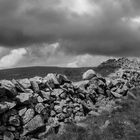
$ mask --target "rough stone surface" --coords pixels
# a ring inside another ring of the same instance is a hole
[[[5,132],[4,135],[3,139],[6,140],[14,140],[14,135],[10,132]]]
[[[31,132],[36,129],[44,125],[44,123],[42,117],[40,115],[36,115],[33,119],[24,126],[24,134],[23,135],[27,134],[27,133]]]
[[[32,93],[20,93],[20,94],[15,97],[21,102],[19,103],[28,103],[31,97],[32,97]]]
[[[35,109],[29,108],[22,117],[23,123],[24,124],[25,124],[31,120],[34,116],[35,113],[34,110]]]
[[[56,74],[53,74],[52,73],[48,74],[44,79],[44,82],[48,82],[47,83],[51,88],[53,88],[57,85],[59,85],[59,83],[57,79]]]
[[[0,81],[0,114],[1,118],[0,123],[0,136],[3,139],[21,139],[25,140],[36,138],[43,139],[47,138],[48,134],[53,132],[57,133],[57,128],[59,131],[59,125],[67,123],[77,123],[85,120],[87,116],[94,117],[99,117],[104,111],[111,112],[115,109],[121,108],[121,106],[117,106],[117,102],[121,102],[122,99],[129,98],[136,100],[137,96],[130,91],[140,85],[140,73],[136,71],[121,71],[121,74],[115,74],[111,77],[106,78],[99,76],[93,71],[90,70],[85,73],[85,77],[83,81],[75,82],[74,83],[68,80],[66,76],[59,74],[55,74],[49,73],[45,78],[39,77],[35,77],[30,79],[12,80],[13,81],[4,80]],[[100,127],[102,131],[109,125],[106,121]]]
[[[35,107],[35,111],[40,114],[43,109],[45,108],[43,104],[42,103],[38,103]]]
[[[82,79],[85,80],[89,80],[94,77],[96,76],[96,74],[94,70],[91,69],[87,71],[83,74]]]
[[[1,83],[1,87],[6,89],[7,90],[6,95],[7,93],[7,96],[11,97],[15,97],[17,94],[17,92],[14,84],[10,81],[6,80],[2,80]]]
[[[27,89],[31,87],[31,84],[29,79],[25,78],[26,79],[20,79],[19,82],[25,89]]]

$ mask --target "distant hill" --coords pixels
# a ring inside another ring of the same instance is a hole
[[[18,68],[6,69],[0,70],[0,79],[15,79],[30,78],[36,76],[42,76],[42,77],[47,75],[49,73],[54,73],[65,74],[70,80],[75,81],[81,80],[81,77],[82,73],[89,69],[91,69],[91,67],[81,68],[71,68],[55,67],[24,67],[22,68]]]
[[[100,68],[104,68],[111,67],[116,68],[131,69],[139,69],[140,67],[140,62],[139,62],[135,59],[131,60],[127,58],[123,57],[122,58],[116,59],[110,59],[102,63],[97,67]]]
[[[102,63],[97,67],[86,67],[74,68],[56,67],[46,67],[42,66],[36,67],[28,67],[18,68],[6,69],[0,70],[0,79],[15,79],[30,78],[36,76],[45,76],[49,73],[58,73],[66,75],[69,79],[73,81],[77,81],[81,80],[82,77],[81,76],[86,70],[91,69],[95,70],[97,73],[105,77],[110,74],[115,72],[117,69],[122,68],[128,68],[139,69],[140,67],[140,63],[137,62],[139,61],[134,60],[130,60],[126,58],[121,58],[117,59],[110,59]]]
[[[0,80],[3,79],[9,79],[7,80],[15,79],[30,78],[35,76],[39,76],[43,77],[47,75],[49,73],[57,73],[66,75],[69,79],[73,81],[77,81],[81,80],[82,76],[82,75],[86,70],[91,69],[95,70],[97,73],[103,75],[101,76],[106,76],[110,74],[111,73],[113,73],[116,69],[116,67],[111,66],[107,67],[105,66],[103,67],[89,67],[73,68],[56,67],[26,67],[18,68],[6,69],[0,70]]]

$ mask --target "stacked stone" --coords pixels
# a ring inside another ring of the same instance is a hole
[[[126,96],[128,91],[128,87],[122,78],[120,81],[108,80],[99,76],[92,70],[89,70],[83,74],[83,81],[72,83],[66,76],[59,74],[54,74],[50,73],[44,78],[40,77],[36,77],[29,79],[11,80],[13,81],[4,80],[0,81],[0,135],[0,139],[9,140],[19,140],[34,139],[32,138],[41,139],[46,138],[48,134],[52,131],[57,132],[57,131],[61,124],[65,123],[76,122],[85,119],[87,115],[93,115],[98,116],[104,109],[109,111],[114,107],[115,103],[114,99]]]

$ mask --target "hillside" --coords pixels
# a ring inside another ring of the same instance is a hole
[[[55,67],[24,67],[22,68],[18,68],[8,69],[0,70],[0,79],[7,79],[11,80],[12,79],[16,79],[29,78],[33,77],[37,75],[37,76],[41,76],[43,77],[47,75],[49,73],[58,73],[66,75],[70,80],[76,81],[81,80],[81,76],[83,72],[84,72],[88,69],[90,68],[71,68]]]
[[[1,116],[0,125],[0,139],[9,140],[139,140],[140,138],[140,93],[139,95],[140,87],[140,72],[137,71],[138,69],[137,65],[130,65],[130,62],[125,59],[120,59],[116,60],[109,60],[98,67],[88,70],[90,68],[68,68],[46,67],[35,67],[21,68],[2,70],[1,72],[1,76],[7,76],[7,78],[12,80],[0,80],[0,118]],[[112,73],[113,77],[110,77]]]
[[[37,76],[35,75],[44,77],[45,76],[49,73],[58,73],[66,75],[69,79],[73,81],[77,81],[81,80],[81,76],[86,70],[91,69],[95,70],[97,73],[105,77],[111,73],[115,72],[119,67],[115,65],[110,64],[110,61],[108,65],[104,65],[97,67],[89,67],[73,68],[56,67],[29,67],[6,69],[0,70],[0,80],[5,79],[12,80],[10,79],[15,79],[30,78],[35,76]]]

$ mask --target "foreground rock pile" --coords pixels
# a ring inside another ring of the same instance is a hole
[[[99,65],[99,68],[102,68],[103,66],[103,68],[107,66],[114,67],[123,68],[124,69],[135,70],[133,69],[138,70],[140,69],[140,63],[137,59],[133,59],[131,60],[127,58],[123,57],[122,58],[116,59],[110,59],[104,62]]]
[[[41,139],[45,139],[50,132],[52,131],[56,133],[59,132],[59,127],[65,123],[76,122],[85,119],[85,117],[89,115],[98,116],[101,112],[106,110],[111,111],[115,105],[115,99],[117,99],[128,95],[133,96],[133,94],[130,94],[129,90],[132,86],[132,81],[137,79],[135,79],[136,73],[123,72],[123,75],[118,78],[114,80],[101,77],[102,76],[97,76],[93,70],[90,70],[83,74],[83,81],[78,82],[74,83],[68,80],[66,76],[59,74],[48,74],[45,78],[39,77],[35,77],[30,79],[12,80],[13,81],[4,80],[0,81],[0,135],[0,139],[8,140],[12,140],[16,139],[19,140]]]

